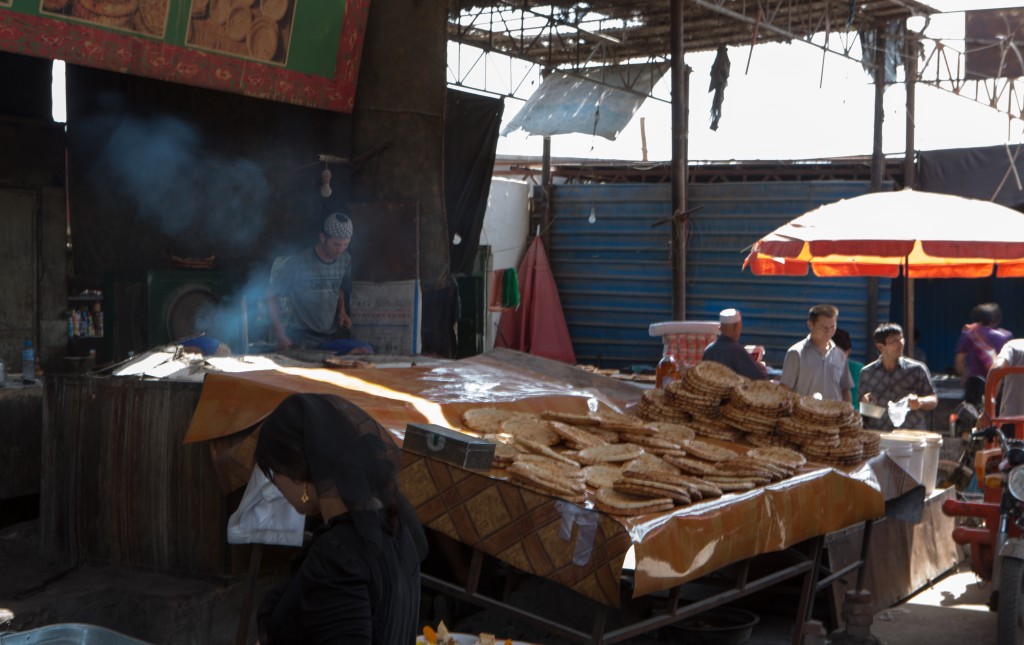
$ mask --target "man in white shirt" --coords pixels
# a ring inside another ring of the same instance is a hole
[[[1024,417],[1024,375],[1018,374],[1006,375],[1002,380],[1002,393],[1001,402],[998,414],[1000,418]],[[1003,367],[1024,367],[1024,339],[1013,339],[1004,344],[992,365],[991,370],[995,370]]]
[[[838,309],[832,305],[823,304],[812,307],[809,311],[807,325],[809,333],[807,337],[793,345],[785,355],[780,384],[801,395],[819,394],[824,399],[851,402],[852,377],[849,372],[845,353],[835,345],[832,339],[837,327]]]

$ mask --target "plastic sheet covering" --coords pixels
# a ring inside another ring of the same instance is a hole
[[[621,571],[627,550],[634,545],[636,559],[634,597],[668,589],[743,559],[780,550],[813,537],[884,515],[884,501],[871,469],[866,466],[848,473],[828,468],[807,468],[794,478],[750,491],[647,516],[620,518],[593,511],[591,500],[584,503],[586,513],[565,513],[565,501],[508,482],[500,470],[479,473],[406,452],[399,475],[400,485],[425,525],[521,569],[557,582],[603,604],[619,607]],[[583,412],[593,405],[625,412],[638,400],[643,389],[551,361],[501,349],[482,356],[432,367],[345,371],[293,368],[241,374],[209,374],[185,441],[202,441],[231,435],[257,424],[288,394],[299,391],[336,393],[356,403],[389,429],[404,430],[406,423],[427,421],[461,429],[460,413],[480,404],[534,412],[553,410]]]
[[[579,133],[601,136],[613,141],[626,126],[667,69],[667,64],[638,63],[585,68],[573,74],[556,71],[547,76],[540,86],[502,131],[502,136],[521,129],[531,134],[547,136],[560,134]]]

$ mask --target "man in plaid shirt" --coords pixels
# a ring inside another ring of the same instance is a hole
[[[920,362],[903,356],[904,344],[903,329],[896,323],[883,323],[875,329],[874,338],[880,358],[862,368],[859,386],[862,400],[885,407],[891,402],[906,401],[909,411],[901,428],[923,430],[928,429],[928,420],[924,412],[936,408],[938,401],[927,366]],[[892,430],[895,426],[887,413],[879,419],[864,418],[865,427],[877,430]]]

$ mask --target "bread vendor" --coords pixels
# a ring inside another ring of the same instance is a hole
[[[749,352],[738,342],[742,329],[742,315],[737,309],[731,308],[720,311],[720,332],[718,338],[706,347],[701,360],[714,361],[732,369],[736,373],[754,380],[765,380],[767,376],[765,366],[761,363],[756,362]]]
[[[340,342],[354,345],[338,353],[372,353],[365,344],[349,340],[352,321],[348,311],[348,302],[352,289],[352,259],[348,251],[353,233],[353,223],[345,213],[337,212],[329,215],[324,220],[315,245],[287,259],[279,270],[272,273],[268,295],[268,309],[272,330],[279,348],[326,349],[342,350],[346,348],[331,346]],[[290,319],[287,324],[283,323],[280,299],[284,295],[290,302]]]

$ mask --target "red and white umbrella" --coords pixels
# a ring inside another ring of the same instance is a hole
[[[901,273],[908,278],[974,278],[991,276],[994,270],[998,277],[1024,277],[1024,214],[998,204],[951,195],[908,190],[871,193],[822,206],[791,221],[756,242],[744,263],[756,275],[806,275],[809,270],[822,277],[898,277]]]

